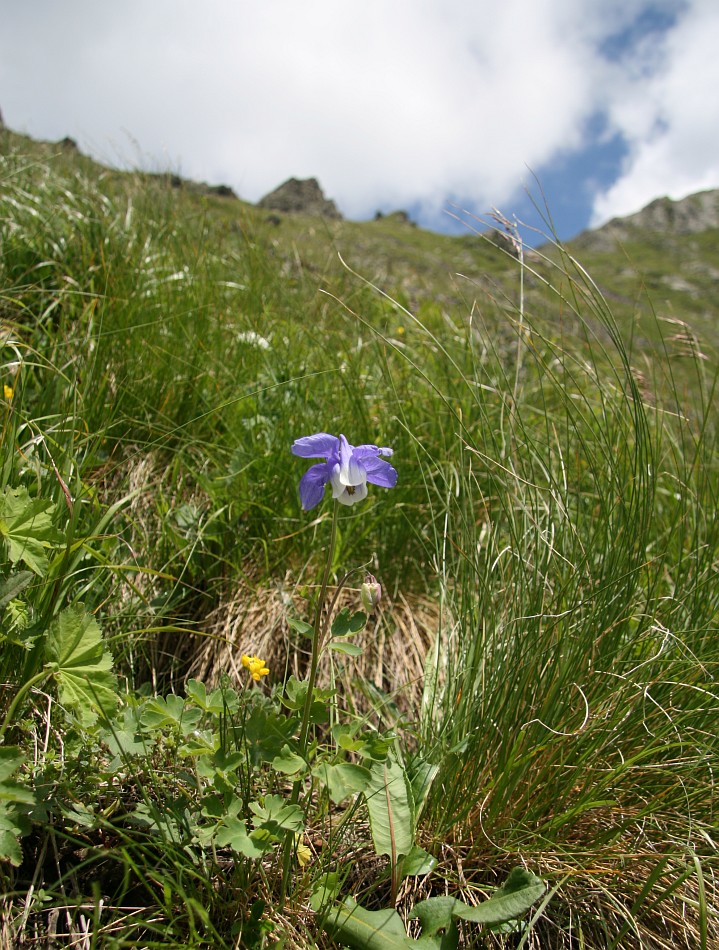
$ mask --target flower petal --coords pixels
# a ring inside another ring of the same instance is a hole
[[[365,444],[354,447],[354,454],[361,459],[367,456],[374,457],[380,455],[385,456],[389,456],[393,455],[393,449],[386,447],[379,447],[375,445],[368,444]]]
[[[301,479],[299,485],[299,489],[300,497],[303,509],[307,511],[316,506],[323,498],[325,486],[330,479],[331,469],[327,463],[319,463],[310,467],[305,473]]]
[[[368,493],[367,483],[363,482],[355,486],[339,486],[339,491],[333,483],[333,496],[337,502],[346,506],[351,506],[365,499]]]
[[[382,459],[378,458],[363,458],[362,463],[366,471],[366,475],[367,481],[373,484],[389,488],[393,488],[397,484],[398,476],[397,472],[392,465]]]
[[[349,486],[354,486],[362,484],[366,481],[366,476],[363,464],[355,455],[353,446],[349,444],[344,435],[340,435],[340,446],[339,453],[340,465],[338,478],[342,485]]]
[[[292,453],[299,457],[308,458],[328,458],[333,454],[337,454],[338,444],[338,438],[327,433],[317,433],[312,435],[295,440],[291,448]]]

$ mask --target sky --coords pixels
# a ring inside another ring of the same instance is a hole
[[[70,135],[85,153],[113,166],[171,172],[210,183],[230,185],[241,198],[254,202],[289,178],[315,177],[346,218],[361,220],[403,208],[423,227],[453,234],[476,226],[496,207],[507,217],[547,230],[546,217],[561,239],[638,210],[660,195],[677,198],[719,185],[719,0],[201,0],[0,0],[0,109],[7,127],[51,142]]]

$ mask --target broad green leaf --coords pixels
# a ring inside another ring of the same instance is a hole
[[[28,571],[21,571],[0,580],[0,609],[4,608],[11,601],[18,597],[21,592],[27,587],[33,578],[33,574]]]
[[[412,761],[409,777],[415,810],[415,821],[417,821],[425,803],[432,784],[439,771],[439,766],[417,758]]]
[[[395,759],[388,756],[384,762],[375,762],[372,767],[370,783],[365,792],[369,813],[372,836],[376,853],[390,856],[393,863],[402,855],[409,854],[413,846],[414,831],[411,795],[404,770]]]
[[[314,635],[314,629],[312,625],[298,618],[288,618],[287,622],[289,626],[298,632],[302,636],[308,639],[312,639]]]
[[[0,804],[0,861],[7,861],[17,868],[22,862],[22,851],[19,840],[23,830],[13,813],[4,804]]]
[[[219,826],[213,840],[217,847],[228,847],[250,859],[256,859],[262,857],[267,850],[272,847],[272,842],[262,836],[247,832],[245,821],[233,815],[228,815]]]
[[[184,699],[174,694],[169,694],[165,697],[159,696],[154,697],[148,701],[143,710],[141,720],[143,727],[152,730],[158,730],[168,726],[178,729],[183,736],[188,736],[196,730],[202,717],[202,711],[194,706],[186,705]]]
[[[327,787],[330,798],[334,803],[338,804],[354,793],[364,792],[369,784],[371,777],[369,769],[352,763],[343,762],[335,764],[330,764],[323,762],[315,767],[312,774]]]
[[[416,942],[408,937],[402,919],[394,909],[370,911],[363,908],[350,897],[343,904],[331,909],[324,923],[324,927],[335,940],[356,950],[414,950]]]
[[[340,890],[342,882],[338,872],[326,872],[313,882],[309,902],[311,908],[315,913],[319,913],[328,903],[336,898]]]
[[[435,935],[438,930],[448,929],[452,924],[455,914],[455,910],[468,907],[463,902],[450,896],[437,896],[416,903],[409,914],[409,919],[419,919],[421,924],[423,934]]]
[[[115,727],[104,734],[103,739],[109,750],[117,759],[117,763],[111,763],[111,769],[118,766],[124,762],[126,758],[136,756],[147,756],[154,743],[154,739],[147,739],[138,734],[134,724],[130,725],[118,723]]]
[[[328,648],[333,651],[354,657],[362,655],[363,649],[355,644],[339,641],[332,641],[328,644]]]
[[[115,711],[118,700],[116,677],[112,671],[112,658],[106,647],[98,624],[93,616],[79,606],[72,606],[63,610],[54,620],[49,630],[47,643],[48,671],[52,671],[57,682],[60,702],[75,714],[83,726],[91,725],[96,721],[99,710],[108,715]]]
[[[366,624],[367,618],[365,614],[361,611],[350,614],[349,608],[345,607],[339,611],[332,624],[331,629],[331,637],[344,637],[352,635],[362,630]]]
[[[29,788],[11,779],[24,760],[24,756],[17,747],[0,747],[0,861],[8,861],[15,866],[19,866],[22,861],[22,850],[19,843],[19,837],[29,831],[29,823],[24,815],[18,812],[17,805],[32,805],[35,801],[35,795]]]
[[[251,802],[249,807],[256,817],[253,822],[256,827],[264,827],[273,834],[278,834],[280,829],[295,832],[303,831],[304,825],[304,814],[299,805],[290,803],[280,796],[270,794],[265,796],[263,806],[256,802]]]
[[[204,682],[192,679],[187,682],[185,687],[187,698],[205,712],[216,716],[220,716],[227,712],[235,712],[239,707],[239,700],[236,691],[227,687],[219,687],[213,690],[208,695]]]
[[[468,907],[460,902],[453,912],[456,917],[477,923],[492,925],[522,917],[547,889],[544,882],[535,875],[520,866],[511,871],[505,883],[486,901],[475,907]]]
[[[0,537],[4,538],[8,558],[14,565],[22,560],[36,575],[45,576],[49,565],[46,550],[63,543],[64,538],[61,532],[53,526],[52,519],[57,507],[49,499],[32,499],[25,488],[7,489],[0,496]]]
[[[306,762],[301,756],[293,752],[288,744],[285,744],[279,755],[272,760],[271,765],[274,770],[289,775],[294,775],[306,769]]]
[[[420,847],[415,845],[408,854],[403,858],[401,866],[402,877],[413,876],[422,876],[430,873],[435,867],[437,863],[437,859]]]
[[[33,804],[35,800],[34,793],[24,785],[11,779],[11,777],[23,763],[25,756],[16,746],[2,746],[0,750],[0,801],[11,803]]]

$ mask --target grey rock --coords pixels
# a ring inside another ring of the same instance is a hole
[[[258,203],[258,207],[284,213],[300,213],[341,220],[342,216],[332,200],[326,198],[316,178],[302,179],[291,178],[276,189],[265,196]]]

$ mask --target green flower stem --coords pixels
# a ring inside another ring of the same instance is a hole
[[[5,733],[13,718],[21,701],[33,686],[52,675],[45,669],[25,682],[18,690],[10,705],[0,730],[0,745],[4,742]]]
[[[309,675],[301,725],[299,742],[301,756],[306,756],[313,693],[316,680],[319,657],[322,645],[323,619],[323,612],[336,544],[339,505],[336,501],[334,504],[329,547],[315,615]],[[293,788],[293,802],[296,800]],[[295,789],[300,785],[296,782]]]
[[[313,695],[322,643],[324,605],[326,600],[328,584],[333,562],[336,543],[339,508],[339,503],[334,503],[330,540],[324,571],[314,619],[310,666],[307,685],[307,691],[304,704],[299,737],[300,753],[306,759]],[[288,832],[284,845],[281,896],[281,907],[284,903],[288,884],[294,845],[294,835]],[[291,804],[297,804],[303,780],[299,779],[292,784]]]

